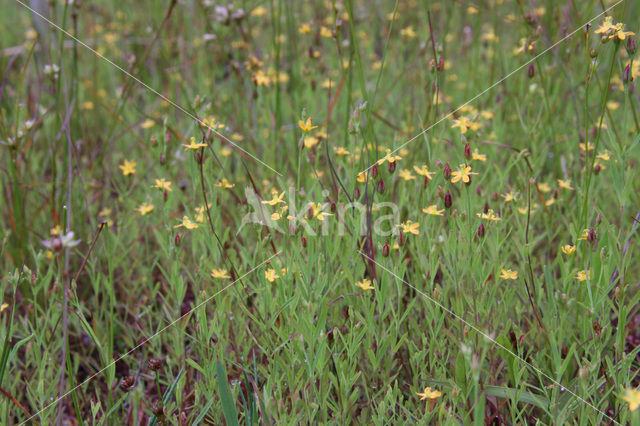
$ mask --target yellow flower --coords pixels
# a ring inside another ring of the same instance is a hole
[[[307,23],[302,23],[298,28],[298,32],[301,34],[307,34],[311,33],[311,28],[309,24]]]
[[[393,155],[391,150],[390,149],[386,149],[386,154],[384,157],[377,161],[377,165],[382,165],[386,160],[390,163],[397,161],[402,159],[402,157],[398,155]]]
[[[602,160],[605,161],[609,161],[610,159],[610,152],[607,150],[604,151],[596,156],[597,158]]]
[[[188,144],[183,144],[181,145],[185,147],[185,151],[188,150],[196,150],[203,147],[205,147],[208,145],[205,143],[197,143],[195,137],[191,137],[190,139],[190,143]]]
[[[303,132],[307,133],[314,129],[318,127],[319,126],[312,126],[312,120],[313,119],[309,118],[305,121],[307,122],[304,122],[301,120],[298,121],[299,126],[302,130]]]
[[[262,6],[259,6],[257,7],[250,12],[251,16],[261,17],[262,16],[266,15],[268,11],[267,10],[266,8]]]
[[[166,181],[163,179],[155,179],[155,184],[150,187],[158,188],[161,190],[165,190],[169,192],[171,192],[172,191],[171,186],[172,183],[170,181]]]
[[[520,46],[517,48],[513,50],[513,55],[517,55],[526,51],[528,52],[532,52],[534,50],[536,42],[534,41],[529,41],[525,38],[521,38],[520,41]]]
[[[574,277],[576,279],[580,281],[581,282],[590,279],[590,270],[581,270],[583,271],[578,271]]]
[[[304,145],[307,149],[311,149],[311,148],[319,143],[319,139],[316,137],[312,136],[308,136],[304,138]]]
[[[194,222],[191,221],[187,216],[183,216],[182,221],[181,223],[173,227],[176,228],[183,227],[190,230],[190,229],[194,229],[198,228],[198,224]]]
[[[628,31],[624,31],[624,24],[622,23],[613,24],[613,16],[607,16],[599,28],[595,30],[595,34],[601,34],[602,40],[604,42],[613,39],[625,40],[626,37],[635,35],[635,33]]]
[[[271,80],[269,76],[265,74],[262,70],[259,70],[253,74],[253,78],[257,86],[267,86],[270,84]]]
[[[311,202],[309,203],[309,207],[311,210],[312,214],[312,218],[317,218],[318,220],[323,221],[325,217],[325,215],[331,215],[333,214],[322,211],[323,206],[322,205]]]
[[[134,209],[134,210],[139,212],[141,216],[143,216],[149,213],[154,209],[154,205],[149,203],[143,203],[138,207]]]
[[[271,205],[272,206],[276,205],[280,203],[284,203],[283,198],[285,193],[284,191],[278,195],[277,196],[277,192],[275,192],[271,195],[273,196],[271,200],[267,201],[263,200],[262,203],[263,204]]]
[[[479,174],[471,171],[471,166],[465,165],[463,164],[459,166],[459,170],[452,172],[451,183],[455,183],[461,180],[465,183],[470,182],[470,176]]]
[[[154,126],[155,125],[155,121],[151,119],[147,119],[141,123],[141,127],[144,129],[148,129]]]
[[[437,398],[441,396],[442,394],[441,392],[436,390],[432,390],[430,387],[426,387],[423,392],[424,393],[417,393],[417,395],[421,397],[420,400],[436,399]]]
[[[328,28],[324,26],[323,25],[320,29],[320,35],[323,37],[330,38],[333,36],[332,31]]]
[[[499,221],[502,219],[494,214],[496,213],[491,209],[488,209],[487,213],[477,213],[477,216],[483,219],[491,221]]]
[[[410,233],[415,235],[419,235],[419,229],[420,223],[415,223],[410,220],[407,220],[407,221],[396,226],[402,228],[402,232],[406,234],[406,233]]]
[[[135,174],[136,172],[135,168],[137,163],[134,161],[129,161],[125,159],[123,164],[118,166],[121,169],[124,176]]]
[[[477,148],[473,150],[472,156],[472,160],[476,160],[485,162],[487,158],[488,157],[484,154],[480,154]]]
[[[440,210],[437,209],[437,205],[431,205],[426,208],[423,208],[422,211],[427,214],[432,215],[442,216],[444,211],[444,209]]]
[[[414,30],[412,26],[410,25],[400,31],[400,35],[409,38],[415,38],[417,34]]]
[[[61,225],[56,225],[56,226],[50,229],[50,233],[52,236],[56,236],[61,234],[62,232],[62,228],[59,226]]]
[[[356,282],[354,285],[360,288],[365,291],[375,289],[375,287],[371,285],[371,280],[365,278],[361,281]]]
[[[334,147],[334,152],[339,156],[349,155],[351,153],[343,147]]]
[[[461,133],[464,134],[469,130],[476,131],[480,128],[480,124],[472,121],[463,115],[460,119],[453,120],[454,124],[453,123],[452,128],[460,128]]]
[[[362,183],[366,182],[367,178],[367,173],[363,172],[359,172],[357,176],[357,182]]]
[[[571,185],[571,180],[569,179],[565,180],[557,179],[557,182],[560,187],[569,190],[574,190],[573,186],[572,188]]]
[[[196,213],[195,220],[199,223],[203,223],[205,219],[205,206],[200,206],[202,207],[198,207],[195,209]]]
[[[411,172],[410,170],[406,169],[402,169],[399,173],[399,177],[405,180],[406,181],[415,179],[415,177]]]
[[[414,165],[413,168],[418,175],[426,177],[431,180],[434,173],[435,172],[430,172],[427,166],[423,165],[419,167]]]
[[[552,190],[551,186],[547,183],[538,183],[538,188],[541,192],[545,192],[546,193],[551,191]]]
[[[503,279],[509,279],[514,280],[518,278],[518,271],[513,271],[510,269],[504,270],[506,269],[502,269],[500,274],[499,277]]]
[[[221,188],[226,189],[232,188],[236,185],[234,184],[230,184],[226,178],[223,178],[222,180],[215,184],[213,186]]]
[[[620,398],[629,404],[629,411],[635,411],[640,405],[640,391],[636,389],[626,389],[624,395]]]
[[[509,202],[517,199],[517,194],[513,192],[515,191],[510,191],[510,192],[503,194],[501,194],[501,198],[502,196],[505,200],[505,202]]]
[[[271,268],[266,271],[265,272],[265,277],[269,282],[273,282],[280,277],[273,268]]]
[[[567,244],[561,247],[562,252],[567,255],[572,255],[576,250],[576,246]]]
[[[217,279],[229,279],[231,278],[227,270],[225,269],[219,269],[213,268],[211,273],[210,274],[211,277]]]
[[[282,216],[279,212],[275,212],[271,214],[271,219],[275,221],[280,220]]]

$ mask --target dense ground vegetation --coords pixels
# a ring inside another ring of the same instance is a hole
[[[409,423],[566,424],[622,424],[639,421],[640,269],[640,89],[633,87],[640,71],[636,58],[639,8],[634,0],[318,1],[274,0],[44,1],[4,0],[0,7],[0,291],[0,424],[398,424]]]

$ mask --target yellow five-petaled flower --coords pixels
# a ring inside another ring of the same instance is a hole
[[[299,126],[303,132],[307,133],[314,129],[318,127],[319,126],[314,126],[313,127],[311,118],[309,118],[305,121],[307,122],[304,122],[301,120],[298,121]]]
[[[357,281],[354,285],[360,288],[365,291],[374,289],[376,288],[371,285],[372,284],[371,280],[366,278],[360,281]]]
[[[640,391],[637,389],[626,389],[624,395],[620,398],[628,403],[630,411],[635,411],[640,405]]]
[[[143,216],[149,213],[154,209],[154,205],[149,203],[143,203],[138,207],[134,209],[134,210],[139,212],[141,216]]]
[[[576,250],[576,246],[568,244],[566,244],[561,247],[562,252],[567,255],[572,255]]]
[[[219,269],[213,268],[211,274],[209,275],[213,278],[220,279],[227,279],[231,278],[227,270],[225,269]]]
[[[471,172],[471,166],[466,165],[462,164],[457,171],[453,171],[451,175],[451,183],[455,183],[461,180],[465,183],[469,183],[472,175],[476,175],[479,173]]]
[[[275,270],[276,269],[271,268],[265,271],[265,278],[270,282],[274,282],[276,279],[281,278],[277,274]]]
[[[190,229],[194,229],[198,228],[198,224],[190,220],[188,216],[183,216],[182,221],[181,223],[173,227],[176,228],[183,227],[190,230]]]
[[[137,163],[134,161],[129,161],[125,159],[123,164],[118,166],[121,169],[124,176],[135,174],[136,172],[135,168]]]
[[[442,394],[441,392],[436,390],[432,390],[430,387],[426,387],[422,393],[417,393],[418,396],[420,396],[420,400],[426,400],[435,399],[441,396]]]
[[[444,211],[444,209],[440,210],[437,209],[437,205],[431,205],[426,208],[423,208],[422,211],[427,214],[432,215],[442,216]]]
[[[509,279],[514,280],[518,278],[518,271],[513,271],[510,269],[504,270],[506,269],[502,269],[500,274],[499,277],[503,279]]]
[[[419,229],[420,223],[415,223],[410,220],[407,220],[407,221],[398,225],[397,226],[397,227],[402,228],[402,232],[406,234],[407,233],[416,234],[414,235],[419,235]]]
[[[171,186],[172,183],[169,181],[165,181],[164,177],[161,179],[155,179],[155,185],[151,185],[153,186],[151,187],[158,188],[161,190],[165,190],[169,192],[171,192],[172,191]]]

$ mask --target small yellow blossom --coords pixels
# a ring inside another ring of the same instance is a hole
[[[624,395],[620,398],[629,404],[629,411],[635,411],[640,405],[640,390],[636,389],[626,389]]]
[[[188,216],[183,216],[182,221],[181,223],[173,227],[176,228],[183,227],[186,229],[194,229],[198,228],[198,224],[190,220]]]
[[[334,147],[334,152],[339,156],[349,155],[351,153],[343,147]]]
[[[275,269],[271,268],[265,271],[265,280],[266,278],[269,282],[273,282],[280,277],[277,273]]]
[[[134,161],[129,161],[125,159],[123,164],[117,166],[121,169],[124,176],[135,174],[136,172],[135,168],[137,163]]]
[[[509,279],[514,280],[518,278],[518,271],[513,271],[510,269],[504,270],[506,269],[502,269],[500,274],[499,277],[503,279]]]
[[[371,280],[365,278],[361,281],[356,282],[354,285],[360,288],[365,291],[374,289],[376,288],[370,284],[372,284]]]
[[[141,123],[141,127],[144,129],[148,129],[154,126],[155,125],[155,121],[151,119],[147,119]]]
[[[518,194],[513,191],[510,191],[510,192],[503,194],[501,194],[501,197],[505,199],[505,202],[508,202],[516,200],[518,198]]]
[[[307,34],[311,33],[311,28],[309,24],[307,23],[302,23],[298,28],[298,32],[301,34]]]
[[[488,209],[487,213],[477,213],[477,216],[483,219],[491,221],[500,221],[501,219],[500,217],[496,216],[495,212],[491,209]]]
[[[562,252],[567,255],[572,255],[576,250],[576,246],[568,244],[561,246],[561,248]]]
[[[208,145],[205,143],[197,143],[195,137],[191,137],[190,139],[190,143],[188,144],[183,144],[181,145],[185,147],[185,151],[190,150],[196,150],[203,147],[205,147]]]
[[[417,393],[418,396],[420,396],[420,400],[426,400],[435,399],[441,396],[442,394],[441,392],[436,390],[432,390],[430,387],[426,387],[422,393]]]
[[[397,226],[397,227],[402,228],[402,232],[406,234],[409,233],[416,235],[419,235],[419,229],[420,223],[415,223],[410,220],[407,220],[407,221],[398,225]]]
[[[480,128],[480,124],[472,121],[468,118],[463,116],[458,119],[453,120],[454,124],[453,123],[452,128],[460,128],[461,133],[464,134],[469,130],[476,131]]]
[[[325,218],[325,216],[329,216],[333,214],[329,213],[322,211],[322,210],[324,206],[317,204],[313,202],[309,202],[309,207],[311,211],[311,217],[317,219],[322,222]]]
[[[213,268],[211,273],[210,274],[211,277],[217,279],[230,279],[231,277],[226,269],[219,269]]]
[[[599,153],[596,157],[604,161],[609,161],[610,159],[610,152],[607,150],[606,150],[601,153]]]
[[[573,186],[572,188],[571,185],[571,180],[569,179],[565,180],[557,179],[557,182],[560,187],[569,190],[574,190]]]
[[[320,140],[316,137],[312,136],[308,136],[304,137],[304,144],[305,148],[310,149],[314,146],[318,144]]]
[[[399,173],[399,177],[406,181],[415,179],[415,177],[411,172],[410,170],[406,169],[402,169]]]
[[[217,183],[213,185],[216,187],[217,187],[225,189],[229,189],[234,187],[235,185],[228,182],[229,181],[225,178],[224,178]]]
[[[488,157],[484,154],[480,154],[477,148],[473,151],[472,155],[472,159],[475,160],[485,162],[487,158]]]
[[[442,216],[444,211],[444,209],[440,210],[437,209],[437,205],[431,205],[426,208],[423,208],[422,211],[427,214],[432,215]]]
[[[141,216],[143,216],[149,213],[154,209],[154,205],[149,203],[143,203],[138,207],[134,209],[134,210],[139,212]]]
[[[322,37],[331,38],[333,35],[332,31],[328,28],[324,26],[323,25],[320,29],[320,34]]]
[[[303,132],[307,133],[314,129],[318,127],[319,126],[313,126],[312,123],[312,119],[308,118],[305,123],[301,120],[297,121],[299,126]]]
[[[54,225],[56,226],[50,229],[50,234],[53,236],[57,236],[61,234],[62,232],[62,228],[59,226],[61,225]]]
[[[400,31],[400,35],[404,37],[411,38],[415,38],[417,35],[412,26],[410,25]]]
[[[154,188],[158,188],[161,190],[165,190],[169,192],[171,192],[172,191],[171,186],[172,183],[169,181],[165,181],[164,177],[161,179],[155,179],[155,185],[150,186]]]
[[[574,277],[576,279],[580,281],[581,282],[590,279],[590,270],[581,270],[583,271],[578,271]]]
[[[386,149],[386,154],[384,157],[377,161],[377,165],[381,165],[387,162],[391,163],[401,159],[403,158],[399,155],[394,155],[390,149]]]
[[[624,31],[624,23],[619,23],[613,24],[613,16],[607,16],[599,28],[595,30],[595,34],[601,34],[602,39],[603,43],[613,39],[624,40],[628,36],[632,36],[636,34],[629,31]]]
[[[258,6],[251,11],[250,15],[253,16],[260,17],[265,15],[269,12],[268,11],[265,7],[261,6]]]
[[[359,172],[357,176],[357,182],[362,183],[366,182],[368,173],[364,172]]]
[[[470,176],[479,174],[471,171],[471,166],[466,165],[462,164],[457,171],[453,171],[451,175],[451,183],[455,183],[461,180],[465,183],[470,182]]]
[[[540,191],[546,193],[551,191],[552,190],[551,186],[547,183],[538,183],[537,186]]]
[[[267,201],[263,200],[262,203],[263,204],[271,205],[272,206],[276,205],[280,203],[284,203],[283,198],[285,193],[284,191],[279,194],[281,195],[277,195],[277,191],[272,194],[273,195],[272,199]]]
[[[413,168],[418,175],[426,177],[431,180],[435,172],[430,172],[427,166],[423,165],[419,167],[414,165]]]

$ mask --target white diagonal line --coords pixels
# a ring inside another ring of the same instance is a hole
[[[497,341],[489,335],[464,319],[449,308],[446,307],[430,296],[403,279],[387,268],[364,253],[360,251],[358,252],[396,278],[402,283],[407,285],[446,312],[496,345],[507,352],[515,358],[530,367],[539,374],[549,380],[550,382],[564,390],[573,396],[613,422],[619,425],[621,424],[596,407],[591,403],[578,395],[545,373],[541,370],[524,359],[520,356]]]
[[[157,336],[162,333],[187,316],[207,303],[226,290],[231,287],[243,278],[250,274],[268,262],[279,254],[279,251],[267,259],[214,294],[206,299],[196,306],[158,331],[135,346],[123,355],[110,363],[103,368],[86,379],[82,382],[59,397],[19,424],[22,425],[26,423],[42,412],[51,407],[77,389],[87,383],[113,365],[117,362],[126,357]]]
[[[443,121],[449,118],[458,111],[477,99],[525,67],[529,65],[539,57],[543,55],[574,35],[579,31],[587,24],[597,19],[621,3],[626,0],[620,0],[599,14],[584,23],[579,27],[534,57],[500,79],[478,94],[468,100],[443,116],[437,121],[399,146],[392,150],[389,155],[391,155],[397,152],[405,146],[424,134]],[[377,163],[375,162],[368,167],[360,172],[361,173],[365,172],[372,168]]]
[[[48,23],[53,27],[58,30],[84,47],[126,75],[151,92],[164,100],[183,113],[199,123],[200,125],[209,129],[218,136],[226,141],[239,150],[243,152],[261,164],[280,176],[283,176],[270,166],[246,150],[235,143],[212,127],[207,124],[199,118],[189,112],[181,106],[142,81],[120,66],[91,47],[35,10],[24,3],[20,0],[14,0],[18,3]]]

